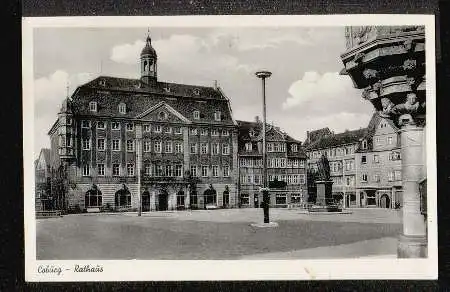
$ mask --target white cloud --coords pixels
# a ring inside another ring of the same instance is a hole
[[[118,63],[131,64],[129,65],[137,64],[138,62],[141,51],[145,45],[145,44],[146,43],[141,40],[137,40],[132,44],[121,44],[116,46],[112,48],[111,53],[111,60]]]
[[[35,123],[34,122],[35,136],[35,156],[37,156],[41,148],[50,147],[49,138],[47,134],[54,122],[55,122],[62,103],[67,95],[67,86],[69,86],[69,96],[80,85],[92,79],[94,76],[89,73],[81,73],[70,75],[65,71],[61,70],[58,70],[46,77],[39,78],[34,81]]]
[[[361,90],[353,88],[352,82],[349,77],[340,75],[336,72],[329,72],[322,74],[315,72],[305,72],[303,78],[292,83],[288,90],[290,96],[283,102],[282,107],[285,110],[292,110],[301,111],[305,114],[312,115],[320,114],[325,115],[342,112],[357,113],[366,112],[371,109],[370,103],[362,99],[361,94]]]

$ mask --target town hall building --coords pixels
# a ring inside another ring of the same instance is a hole
[[[237,207],[238,143],[237,123],[233,120],[230,102],[220,87],[209,87],[163,82],[157,79],[157,55],[148,36],[140,57],[140,80],[101,76],[80,86],[64,101],[56,121],[49,132],[51,143],[52,158],[51,165],[55,168],[62,166],[65,170],[68,186],[65,202],[68,209],[97,210],[103,208],[119,210],[136,210],[141,202],[142,210],[170,210],[190,208],[223,207]]]

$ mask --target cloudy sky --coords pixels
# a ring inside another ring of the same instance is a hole
[[[255,77],[254,72],[263,68],[272,71],[273,75],[266,83],[267,109],[267,118],[296,138],[304,142],[307,131],[328,126],[337,132],[366,126],[372,113],[372,105],[362,99],[360,90],[354,89],[350,78],[337,74],[343,66],[339,55],[345,50],[344,27],[328,28],[285,27],[231,28],[150,28],[152,43],[158,54],[158,79],[164,81],[212,86],[215,79],[230,99],[235,119],[253,120],[256,115],[261,116],[261,81]],[[77,86],[100,75],[134,78],[139,78],[139,54],[144,45],[147,28],[36,28],[33,35],[34,51],[35,129],[35,158],[42,147],[49,147],[48,131],[56,119],[62,101],[67,94],[67,83],[70,95]]]

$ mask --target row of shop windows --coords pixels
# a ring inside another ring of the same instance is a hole
[[[288,167],[299,168],[303,168],[305,163],[305,160],[298,159],[276,158],[271,158],[267,159],[267,167],[270,168],[284,168]],[[262,167],[262,159],[256,158],[240,158],[240,166],[243,167]]]
[[[287,205],[288,203],[287,198],[287,194],[276,194],[275,197],[275,204],[278,205]],[[290,199],[290,204],[299,204],[304,203],[304,196],[301,194],[291,194]],[[248,194],[241,194],[240,197],[240,204],[243,206],[249,206],[250,204],[250,195]],[[258,194],[254,194],[254,201],[255,207],[258,207],[260,204],[258,197]]]

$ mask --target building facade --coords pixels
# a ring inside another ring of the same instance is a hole
[[[273,125],[267,125],[266,135],[267,151],[267,180],[270,191],[270,207],[286,207],[292,205],[302,206],[308,201],[308,197],[306,175],[306,154],[303,149],[301,142],[294,139]],[[252,207],[256,208],[261,207],[262,199],[262,194],[259,189],[263,186],[262,127],[262,123],[257,117],[254,122],[244,121],[237,121],[239,130],[238,141],[239,175],[239,203],[240,207]]]
[[[307,142],[306,148],[308,159],[308,167],[312,172],[317,171],[317,163],[323,154],[328,158],[330,167],[330,176],[333,182],[332,189],[332,194],[335,201],[339,203],[344,207],[354,207],[358,206],[356,195],[356,180],[358,176],[358,172],[356,160],[356,152],[362,139],[366,134],[366,128],[335,134],[326,128],[307,133]],[[322,133],[316,136],[315,133]]]
[[[142,210],[168,210],[190,208],[204,208],[209,205],[217,207],[237,207],[237,155],[238,139],[237,124],[233,119],[229,100],[219,87],[208,87],[162,82],[157,79],[157,55],[151,44],[151,40],[148,36],[140,56],[141,79],[129,79],[101,76],[77,88],[71,97],[64,101],[57,119],[49,132],[53,157],[51,163],[53,167],[63,166],[68,183],[68,189],[66,199],[67,207],[94,210],[105,208],[124,210],[137,209],[141,203]]]
[[[35,162],[35,207],[36,211],[40,211],[47,210],[51,208],[51,178],[50,155],[50,149],[44,148],[40,151],[38,159]]]
[[[368,135],[361,141],[360,146],[356,152],[356,167],[358,170],[358,176],[356,182],[356,198],[358,206],[363,207],[398,208],[402,205],[402,178],[399,130],[391,120],[383,118],[376,112],[368,125]]]

